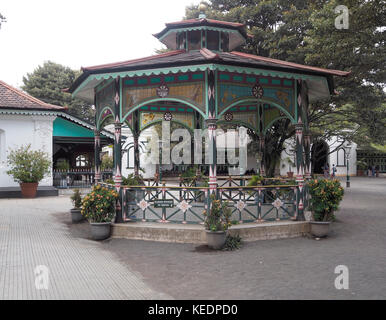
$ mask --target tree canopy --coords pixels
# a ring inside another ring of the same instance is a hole
[[[68,107],[68,113],[75,116],[92,123],[94,122],[94,112],[90,105],[79,99],[73,99],[69,93],[63,92],[63,89],[70,87],[77,77],[80,74],[68,67],[49,61],[47,61],[42,66],[38,66],[32,73],[28,73],[23,79],[24,86],[21,88],[29,94],[47,103]]]
[[[346,78],[334,77],[336,93],[330,101],[320,101],[309,106],[308,115],[310,128],[313,139],[327,139],[333,136],[360,143],[372,143],[385,144],[386,137],[385,120],[386,116],[385,93],[385,65],[386,59],[384,18],[386,14],[385,0],[368,1],[364,0],[312,0],[308,1],[296,0],[212,0],[207,6],[206,14],[208,18],[244,23],[248,32],[252,37],[247,38],[247,43],[238,50],[259,55],[297,63],[327,68],[351,71],[351,75]],[[266,146],[269,150],[266,161],[270,166],[268,173],[273,174],[275,164],[280,158],[280,154],[284,148],[284,141],[294,135],[295,130],[288,120],[279,120],[268,132]],[[334,22],[338,15],[334,10],[339,5],[346,5],[349,10],[349,29],[337,29]],[[186,18],[197,18],[199,13],[198,6],[192,5],[186,8]]]
[[[0,30],[1,28],[2,23],[6,22],[6,17],[4,17],[0,12]]]

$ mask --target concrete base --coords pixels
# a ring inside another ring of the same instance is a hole
[[[0,187],[0,198],[22,198],[21,191],[20,187]],[[50,186],[38,186],[36,197],[59,196],[58,195],[58,191],[59,190],[54,187]]]
[[[120,223],[112,225],[112,232],[111,236],[114,238],[123,238],[139,240],[144,240],[165,242],[186,243],[193,243],[206,244],[206,233],[203,225],[191,224],[160,223],[148,222],[130,222],[128,223]],[[228,231],[229,234],[234,235],[238,234],[245,241],[250,241],[276,239],[292,238],[304,236],[310,233],[310,224],[306,221],[278,221],[274,222],[252,223],[246,223],[232,226]]]

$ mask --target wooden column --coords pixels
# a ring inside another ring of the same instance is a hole
[[[140,165],[139,143],[139,134],[140,136],[139,127],[139,111],[137,110],[133,112],[133,133],[132,131],[133,137],[134,157],[134,175],[137,176],[139,175]]]
[[[116,205],[116,222],[118,223],[123,222],[122,207],[122,190],[121,186],[122,182],[122,176],[121,172],[122,166],[121,164],[122,160],[122,155],[121,132],[121,127],[122,125],[120,121],[120,79],[118,76],[115,80],[115,95],[114,99],[115,103],[114,113],[115,119],[114,125],[115,129],[114,138],[114,157],[115,161],[114,174],[114,182],[116,190],[119,195]]]
[[[207,81],[208,89],[207,87],[208,95],[208,119],[206,119],[206,124],[208,129],[209,145],[209,183],[210,193],[217,195],[217,157],[216,136],[217,122],[216,99],[216,74],[214,70],[209,70],[207,74]]]
[[[94,183],[97,183],[101,181],[101,173],[100,164],[101,166],[100,153],[101,146],[100,139],[100,131],[97,129],[95,129],[94,132],[94,168],[95,170]]]
[[[311,135],[309,131],[304,134],[304,147],[305,157],[304,155],[305,161],[305,178],[306,180],[311,178],[311,146],[310,148],[311,142]]]
[[[307,89],[306,85],[304,81],[298,80],[297,87],[297,112],[298,120],[296,126],[296,181],[298,186],[297,191],[297,212],[296,219],[301,221],[305,220],[304,215],[304,160],[303,156],[304,148],[304,125],[302,120],[304,108],[308,100],[307,97]]]
[[[263,178],[264,177],[266,176],[265,167],[265,135],[261,133],[259,136],[259,158],[261,159],[260,162],[260,174]]]

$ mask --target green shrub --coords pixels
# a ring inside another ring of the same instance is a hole
[[[228,201],[224,201],[216,200],[214,195],[211,195],[211,205],[209,210],[203,212],[205,219],[204,224],[206,229],[212,231],[224,231],[228,229],[231,225],[230,219],[231,215],[231,210],[228,206]]]
[[[80,209],[82,205],[82,200],[81,195],[79,189],[74,189],[73,194],[71,197],[71,199],[75,209]]]
[[[255,186],[262,185],[264,178],[262,176],[258,175],[253,175],[249,181],[247,185],[248,186]]]
[[[115,214],[115,204],[118,197],[118,193],[116,191],[103,187],[99,185],[95,185],[90,193],[85,196],[82,201],[82,207],[81,211],[82,215],[86,217],[90,222],[111,222]]]
[[[335,179],[332,180],[328,179],[321,179],[319,180],[315,179],[308,182],[309,192],[311,196],[310,202],[315,221],[331,221],[335,219],[334,214],[335,211],[338,210],[340,202],[343,199],[344,191],[343,187],[341,187],[339,180]]]
[[[49,174],[51,166],[51,161],[47,153],[40,151],[35,151],[31,150],[31,144],[17,148],[10,151],[8,158],[8,165],[11,169],[7,171],[7,174],[12,176],[15,182],[22,183],[37,183],[43,179],[45,175]]]
[[[142,186],[144,185],[144,181],[142,176],[140,175],[129,174],[127,178],[123,177],[123,179],[122,184],[126,186]]]
[[[223,250],[227,251],[231,251],[239,249],[242,245],[242,240],[240,236],[238,235],[233,236],[229,235],[227,235],[225,244]]]

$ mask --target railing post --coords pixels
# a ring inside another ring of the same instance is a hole
[[[311,178],[311,156],[310,152],[311,152],[310,148],[311,140],[311,134],[308,132],[306,132],[304,136],[304,143],[305,161],[305,179],[307,180]]]
[[[165,200],[166,198],[166,188],[165,183],[162,183],[162,200]],[[164,207],[162,207],[162,218],[161,222],[167,222],[166,217],[166,208]]]
[[[262,189],[260,188],[258,188],[257,198],[258,200],[258,222],[262,222]]]

